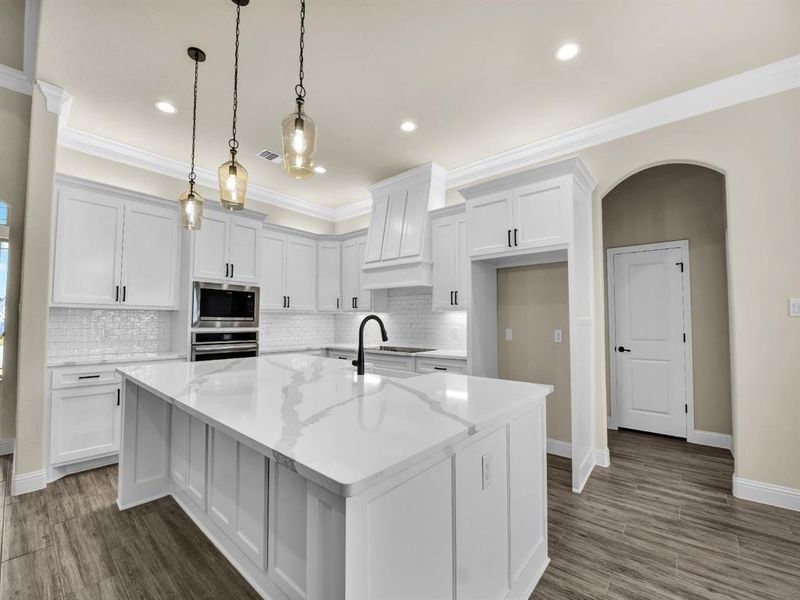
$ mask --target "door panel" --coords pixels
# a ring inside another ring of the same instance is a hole
[[[372,310],[372,292],[363,288],[363,272],[364,256],[367,244],[364,238],[357,240],[356,247],[356,262],[357,294],[356,310]]]
[[[456,287],[456,273],[455,254],[457,250],[456,233],[456,225],[453,217],[434,219],[432,226],[432,253],[433,269],[432,273],[433,285],[433,309],[449,309],[453,306],[454,294]]]
[[[317,271],[317,242],[308,238],[287,236],[286,281],[286,293],[289,298],[289,309],[296,310],[311,311],[316,309],[315,303]]]
[[[285,273],[286,255],[286,235],[270,232],[264,232],[261,242],[261,251],[262,255],[260,263],[261,270],[260,289],[260,306],[261,310],[285,309],[286,281]]]
[[[683,274],[678,264],[683,261],[681,248],[664,249],[613,254],[614,280],[614,319],[615,323],[613,360],[616,374],[616,394],[619,426],[686,438],[686,374],[684,333]],[[618,351],[621,347],[631,351]]]
[[[124,290],[121,299],[124,306],[161,307],[175,307],[178,301],[178,280],[180,229],[177,211],[128,201],[125,207],[125,214],[122,261],[122,283]]]
[[[51,446],[50,451],[52,463],[68,463],[109,454],[119,451],[120,413],[118,405],[120,387],[116,385],[103,385],[52,391],[51,400]]]
[[[83,191],[62,190],[59,194],[54,250],[53,287],[53,303],[112,305],[118,304],[117,293],[121,268],[124,203],[119,200],[108,199],[101,195]]]
[[[568,242],[567,229],[567,212],[569,208],[569,200],[563,197],[561,186],[550,183],[544,185],[540,184],[525,187],[515,191],[513,195],[515,222],[514,227],[518,229],[514,247],[523,248],[528,248]]]
[[[466,215],[462,214],[454,218],[456,236],[455,251],[456,290],[457,294],[455,298],[456,306],[459,308],[465,309],[469,307],[470,299],[470,285],[471,279],[470,272],[471,266],[469,258]]]
[[[358,263],[358,240],[353,239],[344,243],[342,247],[342,309],[347,310],[353,310],[353,300],[358,294],[358,277],[356,269],[360,272],[361,267]]]
[[[511,197],[508,191],[472,201],[467,204],[469,232],[470,256],[490,254],[510,250],[508,230],[513,229]]]
[[[229,220],[227,216],[207,211],[203,214],[202,228],[194,233],[194,278],[199,280],[208,279],[227,279],[226,264],[228,257]]]
[[[428,217],[428,184],[421,184],[408,190],[406,202],[400,250],[400,257],[407,257],[418,256],[422,253],[424,236],[426,229],[426,224]]]
[[[389,198],[381,254],[381,259],[384,260],[394,259],[399,257],[406,210],[406,204],[407,190],[400,190],[392,193]]]
[[[231,279],[238,282],[247,283],[257,283],[260,275],[259,270],[260,250],[259,245],[261,234],[261,223],[252,219],[236,217],[230,217],[229,259],[232,271]]]
[[[374,199],[372,213],[368,230],[367,249],[364,258],[367,262],[373,262],[381,260],[381,256],[387,217],[389,199],[388,195],[379,197]]]
[[[318,246],[318,289],[317,304],[318,310],[338,310],[341,306],[341,267],[341,244],[337,242],[320,242]]]

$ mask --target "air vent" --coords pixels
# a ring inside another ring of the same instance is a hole
[[[275,152],[268,149],[265,149],[257,153],[258,157],[271,162],[276,163],[281,163],[282,159],[281,155]]]

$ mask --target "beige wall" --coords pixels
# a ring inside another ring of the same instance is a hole
[[[343,234],[369,227],[370,214],[365,214],[346,220],[335,223],[335,229],[334,233],[339,234]]]
[[[46,405],[47,340],[48,309],[50,294],[50,256],[53,186],[57,132],[57,115],[46,111],[44,97],[35,85],[32,100],[28,168],[27,198],[25,220],[20,299],[20,324],[16,428],[15,476],[38,472],[44,468],[43,460]]]
[[[56,169],[57,173],[79,177],[166,199],[177,198],[187,185],[183,180],[147,171],[134,167],[60,147],[57,152]],[[333,222],[308,216],[269,204],[248,200],[246,207],[269,214],[268,222],[322,234],[335,232]],[[200,186],[198,188],[206,200],[218,199],[218,190]]]
[[[614,188],[602,201],[603,247],[608,248],[689,239],[694,388],[694,429],[731,434],[731,403],[728,301],[725,230],[725,178],[718,172],[701,166],[672,164],[654,167],[633,175]],[[608,360],[608,333],[606,339],[606,360]],[[607,284],[603,296],[608,299]]]
[[[23,70],[24,44],[24,30],[25,0],[0,0],[0,64],[19,70]]]
[[[29,130],[31,101],[29,96],[0,88],[0,130],[5,151],[0,162],[0,200],[9,205],[9,258],[8,281],[5,315],[5,328],[3,376],[3,387],[0,396],[0,441],[15,437],[17,366],[17,350],[19,327],[19,294],[27,175]]]
[[[547,438],[567,442],[571,442],[571,411],[569,333],[568,285],[566,262],[550,264],[497,269],[498,376],[503,379],[552,384],[556,389],[547,399]],[[554,343],[553,337],[555,328],[563,331],[563,343]],[[512,341],[506,341],[505,328],[512,328]]]

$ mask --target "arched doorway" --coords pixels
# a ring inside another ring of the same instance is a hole
[[[722,173],[701,165],[677,163],[648,167],[625,178],[602,198],[603,240],[607,308],[606,371],[609,429],[625,428],[674,436],[692,443],[731,448],[732,417],[726,240],[725,178]]]

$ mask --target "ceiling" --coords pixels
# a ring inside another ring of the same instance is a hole
[[[264,147],[280,151],[280,120],[292,110],[297,73],[299,1],[255,0],[242,10],[239,100],[240,160],[249,171],[251,182],[331,208],[365,199],[368,185],[430,160],[450,169],[507,149],[600,120],[615,113],[800,53],[800,2],[753,1],[584,2],[429,0],[307,0],[305,66],[307,95],[306,112],[319,124],[318,160],[329,172],[304,181],[291,180],[280,167],[253,156]],[[211,170],[226,159],[231,117],[234,5],[225,0],[42,0],[38,78],[68,90],[74,97],[70,126],[181,160],[189,160],[193,65],[185,51],[192,44],[206,50],[209,59],[200,66],[197,163]],[[571,62],[554,61],[553,52],[565,41],[579,42],[583,52]],[[167,99],[180,109],[176,115],[161,114],[152,104]],[[408,135],[397,128],[404,119],[416,120],[420,129]]]

